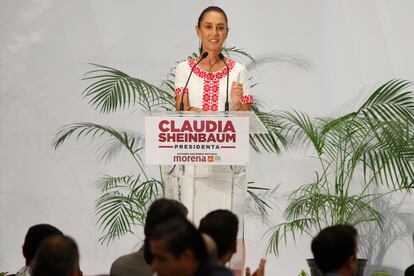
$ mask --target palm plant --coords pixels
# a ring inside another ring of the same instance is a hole
[[[301,186],[290,194],[287,208],[283,211],[286,222],[277,225],[269,230],[270,238],[266,252],[279,254],[280,242],[291,236],[295,239],[297,235],[306,234],[310,236],[327,226],[342,223],[348,223],[354,225],[361,225],[372,222],[381,227],[383,223],[383,215],[375,207],[374,202],[379,199],[393,192],[400,190],[408,190],[414,187],[414,172],[413,168],[414,152],[413,132],[414,120],[414,100],[412,91],[408,90],[412,83],[402,80],[392,80],[377,88],[368,99],[358,110],[337,118],[310,118],[307,114],[298,112],[276,112],[274,115],[282,130],[282,135],[288,139],[288,143],[292,146],[306,144],[311,147],[315,157],[319,162],[320,168],[315,173],[314,179],[308,184]],[[372,186],[384,189],[382,192],[372,192]]]
[[[71,137],[75,137],[76,139],[89,137],[94,141],[99,141],[99,138],[105,138],[102,144],[102,158],[109,155],[114,148],[121,148],[126,150],[132,158],[137,167],[138,174],[134,175],[114,176],[107,175],[100,177],[96,182],[96,189],[103,194],[96,200],[96,214],[98,219],[98,223],[104,233],[100,240],[103,242],[109,242],[114,239],[129,233],[134,233],[134,227],[137,225],[142,225],[144,221],[147,207],[155,198],[161,194],[163,185],[161,181],[148,175],[145,169],[145,166],[140,155],[143,148],[142,137],[136,135],[131,132],[116,130],[108,126],[91,123],[75,123],[64,127],[57,133],[53,143],[56,150],[66,141]]]
[[[54,149],[59,149],[69,138],[89,138],[95,142],[100,142],[101,137],[105,139],[101,146],[103,158],[109,156],[119,149],[124,149],[132,158],[136,167],[137,174],[133,175],[115,176],[105,175],[97,180],[96,184],[97,190],[103,194],[96,202],[96,213],[99,226],[104,234],[101,238],[101,242],[109,242],[128,233],[134,233],[134,226],[143,224],[148,205],[156,198],[163,195],[163,182],[161,178],[161,174],[157,177],[153,177],[148,174],[141,156],[143,148],[143,138],[127,130],[117,130],[109,126],[87,122],[85,123],[76,123],[65,126],[57,133],[53,142]],[[96,110],[102,113],[109,113],[128,108],[136,108],[148,112],[159,110],[175,110],[174,87],[174,75],[175,67],[172,68],[167,78],[160,87],[151,84],[141,79],[130,76],[124,72],[110,67],[91,63],[94,69],[86,73],[83,80],[92,82],[83,92],[84,97],[88,100],[90,105]],[[280,134],[280,126],[272,114],[260,111],[259,106],[255,105],[253,109],[268,129],[268,133],[250,136],[250,142],[255,151],[280,152],[280,145],[285,145],[285,140]],[[256,203],[261,215],[267,215],[266,209],[271,207],[257,195],[256,191],[262,190],[262,188],[248,185],[248,193]],[[226,54],[246,58],[253,64],[256,60],[244,51],[235,47],[231,47],[223,50]],[[267,61],[261,60],[262,65]],[[193,52],[192,57],[197,55]]]

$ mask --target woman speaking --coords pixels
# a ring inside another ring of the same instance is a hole
[[[196,29],[197,34],[200,40],[200,57],[195,58],[179,63],[176,68],[175,88],[176,98],[176,107],[177,111],[222,111],[226,110],[226,99],[228,103],[227,111],[247,111],[251,110],[251,104],[253,101],[253,97],[250,92],[250,88],[247,84],[248,80],[247,72],[244,66],[232,59],[224,57],[221,52],[229,31],[227,17],[224,11],[218,7],[212,6],[205,9],[199,17]],[[227,97],[227,86],[228,85],[229,94]],[[192,70],[192,75],[189,80],[189,77]]]
[[[250,90],[247,72],[244,66],[232,59],[224,57],[221,52],[229,31],[227,16],[221,8],[212,6],[205,9],[199,17],[196,31],[200,41],[200,56],[179,63],[176,68],[175,90],[176,94],[176,111],[214,112],[223,111],[250,111],[253,100]],[[181,201],[188,208],[188,217],[196,224],[209,212],[216,209],[230,209],[239,217],[239,238],[243,237],[243,222],[245,205],[245,198],[247,183],[245,166],[200,164],[196,165],[189,164],[172,166],[163,168],[166,181],[165,190],[165,197]]]

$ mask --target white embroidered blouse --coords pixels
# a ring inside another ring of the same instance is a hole
[[[193,74],[185,91],[183,89],[192,68],[197,62],[195,58],[179,63],[176,68],[175,83],[175,92],[176,96],[183,93],[188,93],[189,101],[189,105],[193,107],[200,108],[204,111],[224,111],[226,98],[227,74],[228,74],[226,66],[218,71],[212,73],[203,70],[197,65],[193,70]],[[234,81],[243,84],[243,95],[241,99],[242,103],[253,103],[253,98],[246,67],[232,59],[227,59],[227,65],[229,68],[229,94],[230,110],[234,110],[230,98],[232,82]]]

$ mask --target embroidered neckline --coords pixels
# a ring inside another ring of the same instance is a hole
[[[227,76],[228,72],[227,67],[223,67],[223,68],[217,71],[213,72],[208,72],[204,70],[197,65],[193,70],[193,73],[197,75],[199,77],[205,79],[217,79],[219,80],[224,77]],[[228,59],[227,64],[228,67],[230,72],[231,72],[234,67],[235,63],[235,61],[231,59]],[[196,59],[195,58],[188,60],[188,64],[190,68],[190,71],[192,67],[193,68],[196,63]]]

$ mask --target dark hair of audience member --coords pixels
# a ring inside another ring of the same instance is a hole
[[[150,251],[149,241],[152,235],[154,228],[161,223],[162,223],[171,218],[178,217],[186,218],[188,212],[186,207],[180,202],[175,200],[163,198],[157,200],[152,203],[148,210],[145,222],[144,231],[145,238],[144,243],[144,255],[145,261],[149,264],[151,264],[152,258]]]
[[[157,226],[151,236],[151,240],[159,240],[163,239],[167,247],[167,250],[171,253],[177,258],[187,249],[189,249],[193,252],[194,258],[202,263],[207,262],[208,258],[208,254],[206,249],[205,244],[200,232],[196,228],[193,224],[186,219],[181,217],[175,217]]]
[[[357,244],[357,231],[352,225],[341,224],[343,225],[336,225],[325,228],[312,240],[311,247],[312,252],[318,267],[323,273],[332,272],[344,266],[352,255],[356,254]]]
[[[37,249],[42,241],[46,238],[55,235],[64,235],[60,230],[53,226],[48,224],[39,224],[30,227],[25,237],[24,243],[22,248],[24,256],[26,260],[26,265],[30,265],[30,263],[34,257]]]
[[[200,222],[199,228],[200,232],[208,234],[215,242],[217,247],[217,252],[218,258],[221,258],[227,254],[231,250],[235,243],[237,238],[238,228],[238,219],[236,215],[231,212],[227,210],[215,210],[206,215]]]
[[[414,264],[410,266],[405,270],[404,275],[405,276],[414,276]]]
[[[46,239],[41,243],[35,256],[32,276],[63,276],[76,275],[75,272],[79,272],[79,255],[78,248],[75,241],[71,238],[67,236],[54,236]]]

